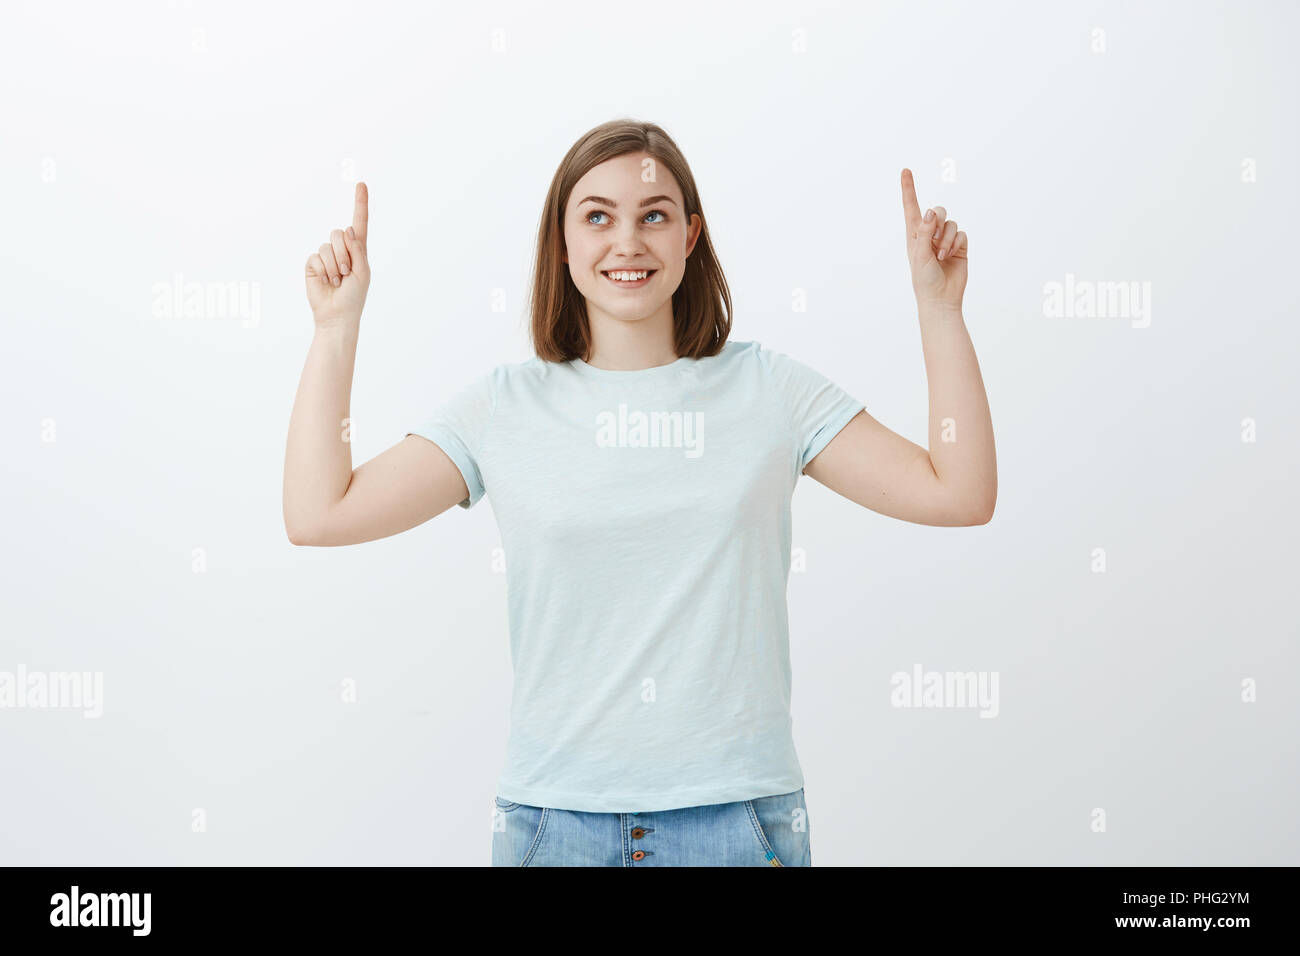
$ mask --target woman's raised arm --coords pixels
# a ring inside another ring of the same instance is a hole
[[[389,536],[414,527],[465,499],[470,493],[457,467],[437,445],[411,435],[354,470],[352,466],[348,420],[360,319],[371,277],[367,254],[368,192],[364,183],[356,184],[353,224],[346,231],[337,229],[306,262],[306,290],[316,327],[292,410],[287,442],[283,491],[283,514],[287,536],[294,545],[335,546],[358,543]]]

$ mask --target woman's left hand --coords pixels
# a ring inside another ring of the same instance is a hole
[[[919,306],[933,305],[948,308],[960,308],[967,279],[967,233],[958,230],[955,221],[948,220],[943,206],[932,207],[923,216],[919,207],[911,171],[905,167],[902,171],[901,180],[906,229],[908,255],[914,290]]]

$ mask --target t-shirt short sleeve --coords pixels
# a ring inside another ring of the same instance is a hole
[[[817,371],[781,352],[760,348],[760,354],[764,356],[774,389],[787,410],[793,431],[799,473],[866,406],[848,392]]]
[[[457,467],[463,477],[469,492],[468,497],[457,503],[462,508],[471,508],[486,492],[480,468],[483,444],[494,410],[493,373],[489,373],[463,387],[448,398],[412,430],[407,432],[406,436],[414,434],[429,440],[438,445]]]

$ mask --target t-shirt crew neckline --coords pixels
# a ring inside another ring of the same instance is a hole
[[[685,365],[696,360],[688,356],[682,356],[671,362],[663,365],[641,369],[621,370],[602,369],[591,365],[578,358],[571,359],[569,364],[580,373],[592,377],[628,381],[654,379],[671,374]]]

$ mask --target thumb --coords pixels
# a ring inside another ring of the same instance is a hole
[[[357,237],[353,227],[349,224],[344,234],[344,241],[352,260],[353,268],[368,275],[369,271],[368,260],[364,241]]]
[[[908,252],[914,268],[918,268],[925,265],[931,260],[938,261],[933,247],[932,238],[934,229],[933,220],[926,222],[922,220],[918,224],[915,230],[909,229],[908,236]]]

